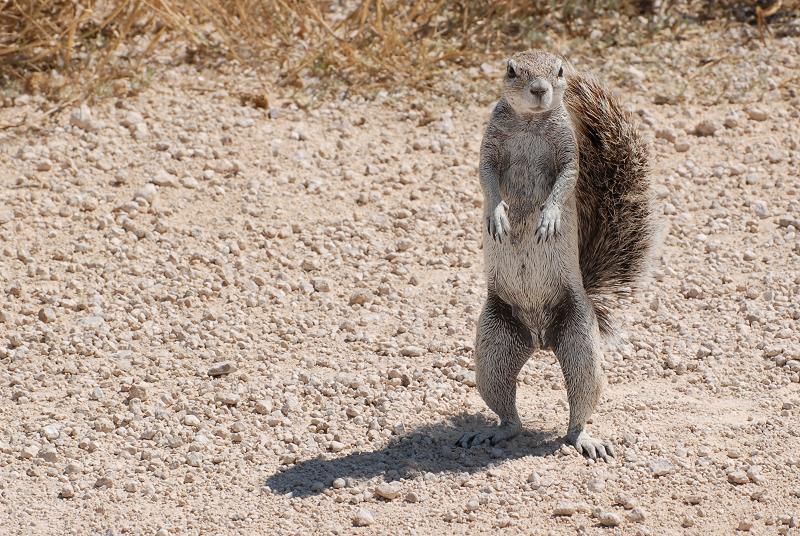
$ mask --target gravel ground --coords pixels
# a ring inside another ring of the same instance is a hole
[[[254,80],[232,68],[199,72],[189,64],[167,67],[162,80],[135,97],[109,97],[83,109],[67,110],[42,130],[0,130],[0,533],[5,534],[373,534],[575,533],[656,534],[797,534],[800,529],[800,175],[800,100],[796,94],[800,37],[745,43],[735,29],[689,35],[680,43],[621,47],[592,55],[576,49],[572,56],[610,80],[640,118],[653,147],[655,190],[665,215],[666,233],[651,285],[621,311],[621,340],[605,349],[608,388],[589,430],[616,443],[618,457],[610,464],[590,462],[561,444],[568,411],[559,367],[551,353],[537,353],[521,371],[518,398],[526,433],[500,447],[454,448],[461,431],[494,422],[475,389],[471,358],[475,325],[485,292],[481,246],[481,197],[477,177],[478,144],[497,89],[501,63],[454,74],[443,95],[385,92],[370,100],[349,98],[304,111],[277,96],[268,111],[242,103],[237,93]],[[0,108],[0,125],[47,107],[38,97],[18,97]]]

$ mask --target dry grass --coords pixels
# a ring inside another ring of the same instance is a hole
[[[57,100],[90,94],[117,78],[137,79],[150,56],[166,48],[173,52],[180,49],[186,61],[197,61],[215,54],[226,54],[246,63],[268,61],[280,69],[279,82],[302,85],[308,80],[334,80],[368,89],[398,82],[412,86],[423,84],[449,63],[473,64],[499,41],[522,40],[531,37],[525,32],[554,15],[568,23],[602,8],[618,9],[636,2],[605,0],[560,1],[488,0],[463,0],[457,3],[443,0],[361,0],[342,3],[330,1],[285,0],[6,0],[0,7],[0,75],[5,85],[22,82],[28,91],[43,93]]]
[[[0,0],[0,71],[0,86],[23,84],[28,92],[45,94],[56,101],[84,99],[102,87],[125,91],[146,77],[147,59],[160,52],[194,63],[218,55],[236,58],[244,64],[271,66],[274,82],[302,86],[310,81],[338,83],[367,90],[399,83],[409,86],[424,86],[452,64],[467,65],[480,63],[491,50],[536,42],[552,23],[565,28],[574,36],[586,31],[585,21],[607,11],[632,15],[656,7],[662,11],[675,2],[652,0],[426,0],[353,0],[345,2],[297,0]],[[114,80],[127,82],[115,87]]]

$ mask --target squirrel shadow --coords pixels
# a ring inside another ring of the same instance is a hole
[[[295,497],[307,497],[316,495],[331,487],[334,480],[338,478],[366,480],[382,474],[387,482],[427,474],[451,473],[462,472],[473,473],[504,460],[515,459],[527,456],[545,456],[558,450],[564,439],[556,433],[524,430],[516,437],[493,448],[485,445],[466,450],[455,445],[462,432],[496,426],[496,422],[479,415],[461,413],[444,421],[421,427],[394,439],[381,450],[370,452],[358,452],[332,459],[316,458],[299,462],[268,477],[266,483],[274,493],[282,495],[291,493]]]

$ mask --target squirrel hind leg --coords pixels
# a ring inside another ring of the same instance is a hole
[[[553,349],[561,367],[567,390],[570,411],[568,430],[566,441],[587,457],[606,460],[615,453],[611,442],[595,439],[585,431],[587,422],[596,408],[601,396],[604,380],[601,366],[600,337],[598,323],[592,305],[583,289],[566,291],[561,300],[554,308],[552,320],[545,334],[545,341],[548,347]]]
[[[487,430],[466,432],[457,440],[457,445],[466,448],[488,441],[493,445],[516,436],[522,429],[516,406],[516,379],[522,367],[532,354],[534,346],[530,330],[513,315],[512,307],[491,292],[485,303],[478,322],[475,350],[476,384],[483,399],[492,411],[496,413],[500,419],[500,426]]]

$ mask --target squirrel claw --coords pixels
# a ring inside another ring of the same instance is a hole
[[[567,442],[575,447],[578,452],[593,460],[601,459],[608,463],[615,455],[613,444],[608,441],[600,440],[593,438],[584,431],[582,431],[577,434],[572,434],[567,437]]]
[[[559,233],[561,225],[561,209],[556,205],[548,205],[543,208],[541,214],[539,224],[536,231],[540,243],[543,238],[546,243],[551,237],[555,237]]]
[[[494,209],[493,213],[487,216],[487,229],[493,240],[496,240],[502,243],[502,238],[510,232],[510,223],[507,216],[506,211],[508,207],[506,203],[501,201]]]

